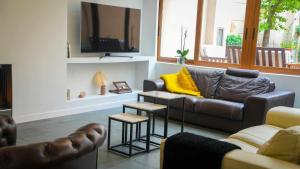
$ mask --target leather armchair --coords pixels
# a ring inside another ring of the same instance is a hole
[[[7,116],[0,116],[0,148],[2,147],[15,145],[16,143],[16,139],[17,133],[16,124],[15,124],[13,119]]]
[[[97,163],[98,147],[104,143],[106,136],[106,130],[104,126],[97,124],[89,124],[80,128],[73,133],[66,137],[57,139],[51,142],[45,142],[19,146],[15,146],[16,140],[16,126],[12,118],[4,116],[0,116],[0,169],[42,169],[97,169]]]

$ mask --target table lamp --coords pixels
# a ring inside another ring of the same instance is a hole
[[[94,76],[94,81],[96,85],[100,88],[100,95],[105,95],[106,93],[106,86],[107,80],[105,75],[103,74],[105,73],[100,72],[96,72]]]

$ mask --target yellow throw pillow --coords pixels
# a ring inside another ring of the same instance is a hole
[[[199,91],[196,86],[191,76],[186,68],[183,68],[179,73],[173,74],[167,74],[161,75],[161,79],[164,80],[166,87],[166,88],[169,92],[182,94],[186,94],[196,96],[201,96]]]
[[[267,142],[260,147],[257,153],[260,154],[286,161],[298,164],[300,164],[300,126],[296,126],[281,130],[276,134]]]

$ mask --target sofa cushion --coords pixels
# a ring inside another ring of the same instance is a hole
[[[193,112],[194,110],[194,106],[196,102],[200,99],[203,99],[198,97],[186,95],[185,98],[185,111],[189,112]],[[177,100],[172,102],[171,101],[170,106],[174,108],[179,109],[181,110],[182,108],[182,103],[179,99],[177,102]]]
[[[229,101],[213,99],[208,99],[202,98],[204,99],[199,99],[195,104],[195,112],[209,115],[232,120],[242,120],[243,116],[243,112],[244,104],[240,103],[233,102]]]
[[[242,141],[237,139],[228,138],[226,139],[221,140],[229,143],[234,144],[240,147],[241,147],[242,150],[245,151],[253,153],[256,153],[258,149],[258,148],[254,146]]]
[[[272,157],[286,161],[292,162],[293,163],[300,164],[300,126],[296,126],[281,130],[276,134],[267,142],[260,147],[258,151],[258,154],[266,155],[267,156]]]
[[[184,95],[185,97],[185,103],[184,101],[185,107],[185,111],[188,112],[193,112],[194,110],[194,106],[197,100],[201,99],[201,98],[194,96],[188,95]],[[182,100],[183,99],[178,99],[170,101],[170,107],[174,109],[178,109],[178,111],[181,111],[183,107]],[[156,99],[155,103],[160,104],[167,105],[167,101],[162,99]],[[154,103],[154,99],[153,98],[145,97],[145,100],[148,102]]]
[[[189,71],[192,77],[201,93],[202,96],[206,98],[214,98],[217,87],[224,73],[223,71],[218,70],[216,71],[199,69],[188,67],[188,71]]]
[[[240,140],[247,143],[251,145],[259,148],[261,146],[273,137],[281,128],[275,126],[269,125],[259,125],[261,126],[256,126],[252,127],[242,130],[241,131],[230,136],[229,138],[234,139]]]
[[[261,94],[269,92],[270,82],[271,81],[267,78],[261,77],[256,78],[252,78],[240,77],[228,75],[224,75],[217,89],[215,98],[220,99],[228,100],[230,101],[243,102],[245,101],[247,97],[254,95]]]

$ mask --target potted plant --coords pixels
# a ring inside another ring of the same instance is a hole
[[[185,64],[186,59],[187,61],[187,56],[189,52],[189,49],[185,49],[186,41],[188,30],[183,28],[182,26],[181,28],[181,45],[179,50],[177,50],[177,54],[179,55],[178,58],[178,63],[181,64]]]
[[[226,45],[229,46],[242,46],[242,39],[241,35],[237,35],[231,34],[232,35],[228,35],[226,39]]]

